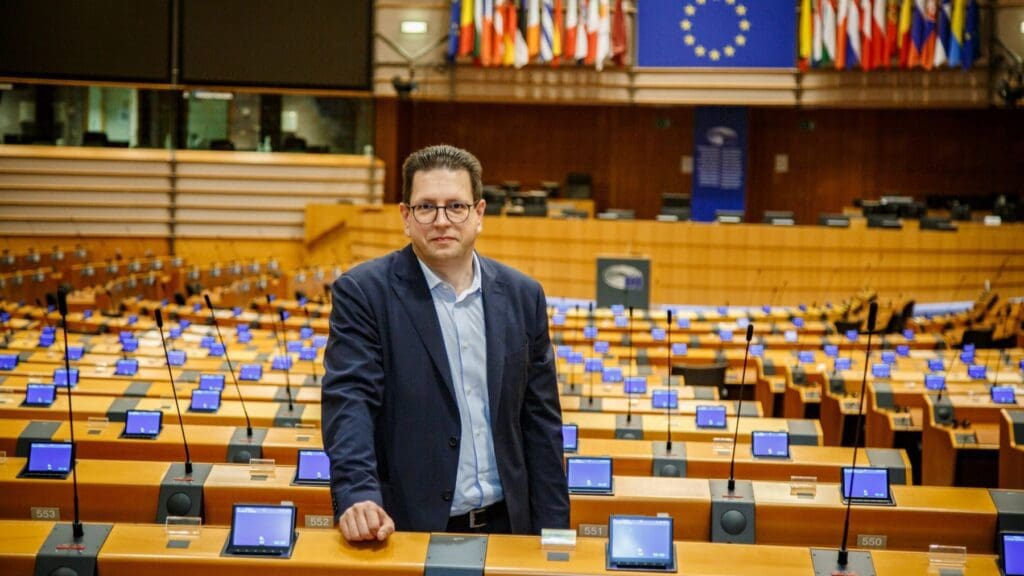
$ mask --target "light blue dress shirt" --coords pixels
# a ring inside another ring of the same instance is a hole
[[[463,293],[456,295],[452,286],[445,282],[420,260],[420,264],[430,290],[442,332],[461,421],[459,461],[450,516],[458,516],[476,508],[488,506],[503,499],[503,492],[497,468],[488,403],[486,336],[479,259],[473,253],[473,282]]]

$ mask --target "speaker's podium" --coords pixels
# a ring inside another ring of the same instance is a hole
[[[614,305],[620,305],[627,308],[631,306],[643,310],[648,309],[650,305],[650,257],[639,255],[597,255],[596,299],[598,308],[608,308]]]

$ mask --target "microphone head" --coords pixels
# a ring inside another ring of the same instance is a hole
[[[58,308],[59,312],[62,317],[66,317],[68,312],[67,303],[67,292],[63,290],[57,290],[57,298]]]
[[[279,308],[278,310],[278,314],[280,318],[283,327],[284,323],[286,320],[286,312],[284,308]]]
[[[869,311],[867,323],[867,328],[869,332],[874,332],[876,324],[877,318],[878,309],[878,305],[877,301],[871,301],[869,307]]]
[[[753,324],[749,323],[747,326],[746,335],[746,342],[751,342],[753,334],[754,328]]]
[[[210,299],[209,294],[205,293],[203,295],[205,302],[207,306],[211,311],[213,310],[213,306]]]
[[[154,310],[154,317],[156,324],[158,328],[163,328],[163,321],[162,314],[161,310],[158,308]]]
[[[634,308],[633,306],[629,306],[628,311],[629,317],[633,318]]]
[[[667,312],[667,323],[671,326],[673,315],[672,309],[668,309]]]

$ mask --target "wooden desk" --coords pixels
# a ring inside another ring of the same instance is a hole
[[[109,423],[101,425],[79,421],[75,421],[75,435],[78,458],[110,460],[125,459],[166,462],[183,461],[184,455],[180,429],[175,421],[165,423],[165,427],[155,440],[122,439],[123,424]],[[295,465],[298,449],[322,449],[322,438],[320,430],[309,428],[267,428],[262,445],[262,457],[274,459],[278,464]],[[185,432],[189,440],[190,454],[195,462],[226,462],[228,447],[234,432],[240,428],[233,426],[199,425],[185,425]],[[31,420],[0,419],[0,448],[10,456],[15,456],[19,436],[23,434]],[[70,441],[70,430],[66,421],[61,421],[52,436],[53,441]]]
[[[1017,409],[1012,410],[1002,409],[999,424],[1000,435],[999,444],[999,488],[1020,489],[1024,488],[1024,434],[1018,433],[1024,425],[1024,411]]]
[[[952,403],[955,417],[959,423],[965,417],[971,419],[971,424],[965,427],[961,425],[957,427],[939,425],[933,414],[934,399],[929,394],[925,399],[922,422],[922,482],[929,485],[946,486],[998,486],[999,442],[999,422],[1001,407],[987,399],[983,402],[976,402],[977,397],[947,396]]]
[[[171,575],[186,573],[192,576],[231,576],[237,574],[289,574],[299,572],[312,575],[358,574],[400,576],[419,576],[423,574],[430,533],[398,532],[383,543],[351,544],[344,541],[337,530],[313,530],[299,528],[293,556],[288,560],[220,556],[230,531],[222,527],[204,527],[198,537],[176,538],[186,546],[169,548],[164,526],[120,523],[114,525],[98,556],[98,573],[104,576]],[[747,545],[675,541],[679,574],[697,576],[789,576],[812,574],[810,550],[802,546]],[[616,574],[605,570],[605,538],[578,538],[575,548],[566,552],[567,561],[552,561],[536,536],[493,535],[488,538],[485,565],[485,573],[506,576],[535,576]],[[31,573],[36,555],[53,526],[51,522],[2,520],[0,526],[0,563],[17,574]],[[878,576],[900,576],[928,573],[928,556],[923,552],[876,550],[871,553]],[[994,555],[970,554],[966,559],[965,573],[974,576],[999,576]]]
[[[753,458],[749,444],[741,443],[736,446],[736,476],[747,479],[782,481],[787,481],[793,476],[814,476],[821,482],[840,482],[841,467],[849,466],[852,459],[852,448],[796,445],[790,447],[791,457],[787,459]],[[625,476],[648,476],[652,474],[653,462],[653,442],[640,442],[633,440],[615,440],[588,438],[580,438],[577,452],[565,456],[611,456],[613,460],[613,474]],[[686,478],[728,478],[732,446],[730,437],[727,442],[718,443],[706,442],[674,442],[674,446],[680,443],[685,450]],[[905,479],[909,483],[912,471],[910,462],[905,453],[899,452],[905,471]]]
[[[819,422],[811,420],[781,419],[774,418],[752,418],[744,417],[740,422],[739,439],[744,442],[749,442],[751,432],[757,430],[791,431],[791,442],[797,442],[795,435],[806,433],[814,438],[814,445],[821,445],[821,426]],[[597,438],[614,439],[616,434],[617,416],[613,414],[563,411],[563,423],[579,425],[579,438]],[[725,429],[697,429],[694,417],[682,416],[671,416],[671,431],[673,441],[709,441],[719,437],[733,436],[735,428],[734,418],[727,416]],[[658,414],[650,414],[641,416],[642,440],[666,440],[668,417]]]
[[[135,401],[132,409],[162,411],[165,424],[178,421],[173,399],[148,398],[134,399],[121,399],[104,396],[79,396],[73,399],[75,419],[84,421],[90,418],[107,418],[116,400]],[[11,394],[0,394],[0,418],[51,420],[65,419],[68,412],[66,392],[59,395],[50,407],[21,406],[23,395]],[[230,426],[245,425],[245,419],[240,402],[223,401],[219,410],[215,413],[188,412],[187,402],[180,401],[182,418],[185,423]],[[258,402],[245,405],[253,426],[272,427],[281,410],[287,411],[287,403]],[[300,423],[319,428],[320,410],[304,409],[304,405],[296,403],[294,413]]]

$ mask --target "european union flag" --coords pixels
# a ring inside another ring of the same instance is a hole
[[[794,68],[796,61],[796,4],[790,0],[644,0],[637,3],[638,17],[638,67],[784,68]]]

